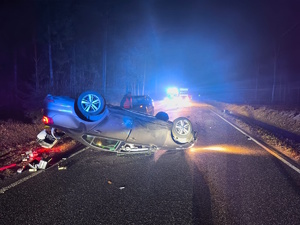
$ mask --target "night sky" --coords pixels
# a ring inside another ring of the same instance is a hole
[[[167,4],[163,1],[152,6],[153,26],[156,32],[161,56],[165,70],[178,75],[180,80],[185,79],[201,84],[227,81],[242,80],[248,79],[256,72],[258,63],[264,64],[264,60],[269,60],[273,57],[275,44],[280,44],[282,56],[281,57],[289,67],[290,76],[297,76],[297,70],[299,74],[299,61],[300,51],[299,47],[300,27],[297,27],[281,39],[281,35],[300,21],[299,7],[300,1],[272,1],[272,4],[268,1],[198,1],[188,4],[183,4],[182,1],[172,1],[173,3]]]
[[[0,67],[1,85],[8,84],[13,85],[16,61],[17,60],[18,80],[28,80],[34,72],[33,51],[34,37],[40,47],[40,56],[44,57],[45,65],[42,73],[47,74],[47,26],[52,27],[53,57],[55,58],[55,43],[58,50],[69,48],[67,42],[76,45],[78,52],[79,46],[85,45],[86,54],[83,47],[81,51],[83,60],[87,60],[86,67],[94,68],[91,63],[98,57],[100,61],[103,43],[104,23],[108,20],[107,63],[107,72],[108,80],[124,70],[121,54],[129,55],[132,50],[133,58],[141,52],[135,53],[135,49],[145,49],[143,54],[147,54],[147,71],[148,89],[160,91],[169,86],[184,86],[202,94],[232,90],[261,88],[271,90],[273,82],[275,53],[277,54],[276,75],[276,87],[286,87],[279,90],[281,94],[288,89],[295,90],[300,87],[300,0],[269,0],[235,1],[213,0],[185,1],[177,0],[167,1],[163,0],[107,1],[45,1],[18,1],[1,1],[0,14],[0,25],[1,29],[0,44],[1,51],[0,60]],[[127,73],[138,74],[143,70],[132,66],[126,69]],[[66,50],[66,54],[71,58],[71,51]],[[121,46],[130,46],[126,51]],[[101,70],[101,65],[99,65],[99,75]]]

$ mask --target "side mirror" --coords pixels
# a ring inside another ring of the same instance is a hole
[[[161,111],[159,112],[155,115],[156,118],[164,121],[168,121],[169,119],[169,117],[167,113]]]

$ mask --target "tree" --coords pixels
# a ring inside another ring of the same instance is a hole
[[[296,24],[289,28],[284,32],[280,35],[275,44],[274,49],[274,64],[273,77],[272,94],[271,102],[274,103],[275,99],[275,92],[277,80],[278,64],[279,56],[280,52],[280,48],[281,42],[286,36],[288,34],[299,26],[300,22],[297,22]]]

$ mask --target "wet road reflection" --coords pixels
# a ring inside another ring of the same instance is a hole
[[[223,144],[225,145],[220,145],[204,146],[200,146],[194,147],[188,150],[189,155],[190,154],[194,154],[209,153],[207,152],[214,153],[235,154],[238,155],[254,155],[258,156],[265,155],[269,154],[260,150],[255,149],[251,149],[244,146],[239,146],[229,145]]]

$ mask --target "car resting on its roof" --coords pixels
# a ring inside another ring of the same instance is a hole
[[[155,117],[153,116],[124,109],[120,107],[106,104],[105,100],[99,93],[92,91],[88,91],[81,94],[76,100],[68,97],[47,95],[44,102],[44,115],[43,120],[45,124],[51,128],[51,132],[42,131],[38,136],[38,142],[44,147],[51,148],[64,133],[76,140],[88,146],[98,149],[116,152],[125,151],[137,151],[162,149],[167,150],[177,150],[190,148],[194,143],[196,139],[196,134],[193,130],[191,122],[186,117],[179,117],[172,122],[168,120],[167,114],[163,112],[159,112]]]

